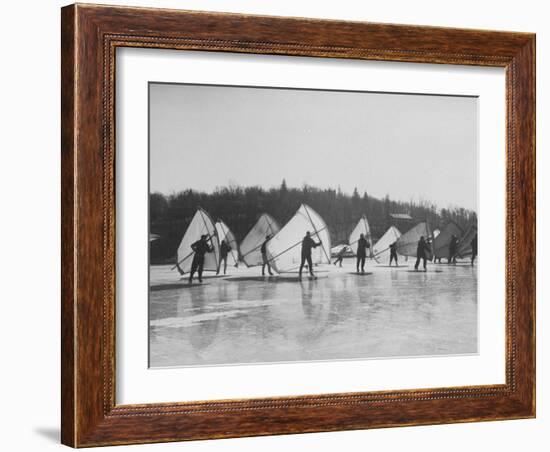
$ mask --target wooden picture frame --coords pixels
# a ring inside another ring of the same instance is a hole
[[[535,416],[535,44],[534,34],[305,19],[75,4],[62,9],[62,368],[62,443],[75,447],[189,440],[493,420],[530,418]],[[138,47],[356,59],[503,67],[506,71],[506,384],[499,385],[317,395],[190,403],[182,402],[122,406],[115,404],[115,133],[114,114],[115,50],[119,47]]]

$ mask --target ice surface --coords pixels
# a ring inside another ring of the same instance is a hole
[[[261,268],[229,268],[227,277],[210,278],[206,272],[203,284],[186,287],[186,278],[182,279],[167,266],[151,266],[150,319],[150,366],[188,366],[324,360],[467,354],[477,353],[477,267],[429,264],[428,272],[411,272],[412,264],[409,259],[408,267],[389,268],[369,262],[366,276],[354,276],[354,259],[345,259],[343,268],[325,266],[317,268],[319,279],[309,281],[304,270],[304,279],[300,282],[295,274],[285,274],[278,278],[259,278]]]

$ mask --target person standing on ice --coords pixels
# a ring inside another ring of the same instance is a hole
[[[194,273],[198,271],[198,278],[200,283],[202,283],[202,276],[205,258],[205,254],[213,251],[213,247],[208,244],[209,236],[207,235],[202,235],[200,239],[192,244],[191,247],[194,253],[194,255],[189,276],[189,284],[191,284],[193,279]]]
[[[267,235],[265,240],[262,244],[261,248],[262,262],[263,262],[262,267],[262,276],[265,276],[265,267],[267,266],[268,271],[269,275],[273,275],[270,264],[269,265],[269,260],[267,256],[267,244],[272,237],[271,235]]]
[[[457,237],[453,234],[450,241],[449,245],[449,249],[448,264],[452,263],[456,265],[456,255],[457,251],[458,241]]]
[[[216,273],[217,274],[219,274],[221,267],[223,261],[223,272],[224,276],[226,274],[228,253],[232,250],[232,249],[230,245],[223,239],[220,245],[220,265]]]
[[[335,261],[334,260],[334,264],[335,266],[338,262],[339,263],[339,267],[342,267],[342,264],[344,256],[348,248],[346,245],[343,245],[339,252],[337,253],[337,257]]]
[[[421,236],[417,246],[417,257],[415,265],[415,270],[418,270],[419,264],[421,259],[423,261],[423,265],[424,271],[427,271],[426,260],[427,262],[427,253],[429,250],[429,246],[424,237],[425,236]]]
[[[366,251],[370,246],[364,235],[365,234],[360,234],[360,237],[358,241],[357,250],[356,254],[357,258],[356,265],[357,272],[358,274],[361,268],[361,273],[365,273],[364,269],[367,252]]]
[[[393,265],[392,264],[392,261],[395,260],[396,267],[397,266],[398,266],[397,247],[396,241],[389,245],[390,253],[390,257],[389,266]]]
[[[476,258],[478,254],[478,238],[477,233],[472,240],[471,243],[472,254],[471,259],[471,264],[473,267]]]
[[[305,236],[302,241],[301,250],[301,264],[299,270],[299,279],[303,278],[302,277],[302,271],[305,264],[307,262],[309,270],[311,277],[315,278],[313,271],[313,265],[310,251],[323,243],[320,241],[316,243],[311,237],[310,231],[307,231]]]

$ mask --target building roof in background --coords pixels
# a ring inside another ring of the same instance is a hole
[[[411,221],[412,219],[412,217],[411,216],[407,214],[397,213],[390,213],[390,217],[397,220],[406,220]]]

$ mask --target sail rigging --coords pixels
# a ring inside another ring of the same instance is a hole
[[[476,225],[471,225],[466,231],[460,240],[457,249],[457,256],[462,257],[470,256],[472,254],[472,250],[471,243],[474,238],[477,234],[478,230]]]
[[[417,251],[417,246],[421,236],[423,236],[427,242],[431,237],[431,232],[429,226],[426,222],[421,222],[399,237],[396,244],[396,251],[400,254],[405,256],[416,257]],[[430,251],[426,257],[431,260],[432,258],[432,254]]]
[[[363,234],[369,245],[368,252],[370,257],[373,258],[373,246],[370,228],[366,215],[362,215],[362,216],[355,227],[351,233],[349,237],[349,245],[354,253],[358,252],[357,251],[357,243],[359,239],[361,234]]]
[[[247,267],[262,265],[261,247],[268,235],[273,236],[280,230],[280,226],[274,218],[268,214],[264,212],[242,241],[240,245],[240,251],[242,259]]]
[[[381,262],[389,260],[390,252],[389,246],[397,241],[401,235],[400,231],[394,226],[391,226],[376,243],[373,247],[373,256],[376,261]]]
[[[194,254],[194,252],[191,247],[194,243],[200,239],[202,235],[207,235],[209,244],[213,250],[205,254],[204,265],[203,269],[206,271],[217,271],[219,266],[219,241],[215,225],[208,213],[201,208],[198,208],[184,234],[177,251],[177,262],[176,266],[181,274],[190,272]]]
[[[274,237],[268,242],[267,247],[268,257],[273,268],[279,273],[291,271],[296,269],[300,266],[301,260],[301,245],[307,231],[309,231],[312,239],[316,242],[321,242],[321,244],[312,250],[311,256],[313,264],[330,264],[330,258],[331,240],[327,225],[320,215],[311,208],[305,204],[302,204],[296,213]]]
[[[463,229],[457,224],[453,221],[449,221],[447,224],[434,239],[432,248],[435,258],[449,258],[449,247],[453,234],[458,240],[463,234]]]
[[[239,256],[239,247],[234,235],[227,225],[222,221],[218,220],[215,225],[220,245],[220,247],[223,240],[225,240],[226,244],[232,249],[228,253],[227,257],[227,261],[229,265],[234,265],[238,264]]]

